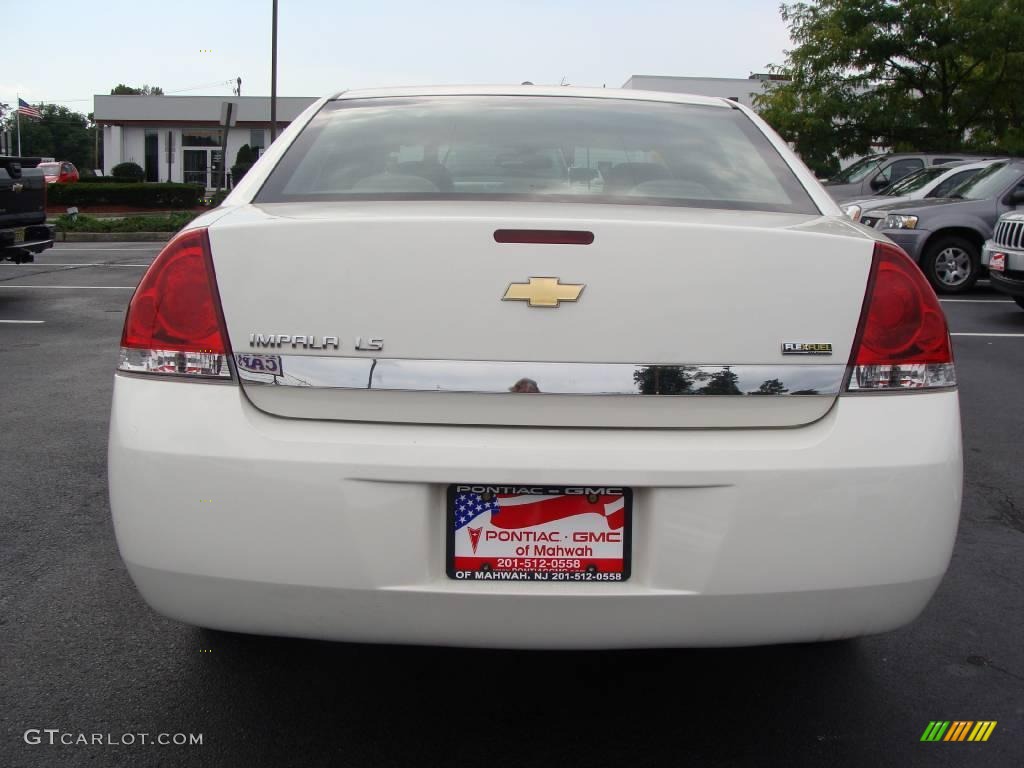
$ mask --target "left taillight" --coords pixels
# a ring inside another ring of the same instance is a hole
[[[204,227],[185,231],[174,237],[159,254],[143,277],[129,304],[121,340],[119,371],[200,379],[232,379],[228,361],[230,349],[217,289],[208,234]]]

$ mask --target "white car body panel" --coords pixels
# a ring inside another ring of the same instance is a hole
[[[890,629],[914,619],[946,570],[957,526],[962,482],[957,393],[844,397],[824,419],[796,430],[538,430],[317,422],[267,416],[253,409],[235,386],[191,385],[117,375],[110,435],[110,499],[121,553],[142,593],[158,611],[185,621],[226,629],[341,640],[516,647],[599,647],[748,644],[825,639]],[[512,483],[611,483],[636,488],[633,577],[620,584],[460,583],[445,577],[442,487],[449,482],[490,482],[497,476]]]
[[[233,368],[230,381],[191,381],[143,373],[116,374],[109,440],[110,500],[117,540],[128,570],[148,604],[171,618],[224,630],[354,641],[532,648],[708,646],[827,640],[890,630],[914,619],[929,601],[949,563],[960,510],[962,466],[958,396],[954,389],[892,393],[751,394],[563,394],[510,391],[373,391],[317,380],[253,384]],[[436,364],[535,364],[730,367],[846,376],[879,234],[852,223],[783,141],[749,110],[724,100],[637,91],[501,86],[395,89],[342,93],[340,99],[433,95],[513,94],[665,101],[741,110],[760,128],[806,190],[820,215],[649,205],[441,200],[254,204],[273,167],[326,100],[305,111],[264,154],[222,206],[189,225],[206,228],[231,351],[288,355],[304,364],[328,367],[348,359]],[[446,575],[446,490],[457,483],[616,486],[632,489],[632,571],[622,582],[457,581]],[[582,300],[552,311],[501,300],[506,286],[537,274],[586,285]],[[591,230],[591,245],[496,244],[492,233],[499,229]],[[255,334],[337,335],[340,348],[257,348],[249,336]],[[831,343],[829,357],[783,356],[785,342]],[[355,336],[383,338],[383,352],[352,348]]]

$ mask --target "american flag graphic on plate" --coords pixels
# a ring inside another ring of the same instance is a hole
[[[447,500],[447,573],[456,580],[553,581],[623,581],[629,577],[630,533],[632,494],[631,489],[619,487],[476,485],[449,485]]]

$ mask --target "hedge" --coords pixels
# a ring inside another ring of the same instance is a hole
[[[120,179],[116,179],[111,176],[81,176],[77,183],[96,184],[111,184],[115,183],[120,184],[126,183]]]
[[[48,204],[66,206],[109,205],[122,205],[146,208],[163,208],[184,209],[197,207],[206,190],[201,185],[169,183],[122,183],[97,184],[91,183],[75,183],[73,184],[53,184],[48,186]]]
[[[86,232],[175,232],[195,218],[198,214],[190,212],[179,212],[164,216],[149,215],[118,218],[97,218],[79,214],[73,222],[70,216],[62,215],[57,219],[56,226],[59,231]]]

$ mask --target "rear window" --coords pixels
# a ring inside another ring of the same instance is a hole
[[[440,96],[434,97],[341,100],[328,103],[295,140],[255,198],[258,203],[302,201],[478,199],[485,200],[543,200],[689,206],[815,214],[819,212],[794,174],[756,126],[740,111],[721,107],[596,98],[513,96]]]

